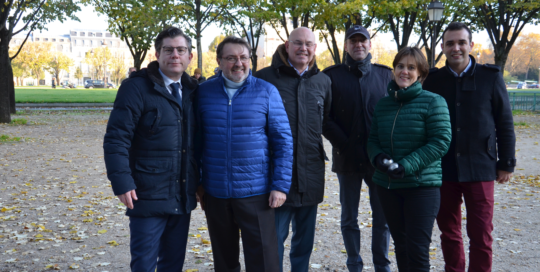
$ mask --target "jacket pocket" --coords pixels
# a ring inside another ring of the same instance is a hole
[[[496,159],[497,155],[496,154],[496,138],[494,134],[492,134],[488,137],[486,145],[486,151],[488,155],[491,159]]]
[[[146,137],[149,137],[155,134],[159,131],[159,125],[161,121],[161,115],[159,109],[158,110],[157,108],[145,113],[141,118],[139,129],[142,135]]]
[[[140,159],[135,162],[134,177],[137,189],[136,190],[137,196],[142,199],[166,199],[169,194],[173,175],[173,171],[171,171],[172,165],[172,159]]]

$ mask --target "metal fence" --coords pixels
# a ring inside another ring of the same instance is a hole
[[[511,106],[512,110],[535,111],[540,111],[540,91],[508,91]]]

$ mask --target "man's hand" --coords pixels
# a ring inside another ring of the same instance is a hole
[[[133,201],[139,200],[138,199],[135,190],[131,190],[121,195],[118,195],[119,200],[130,209],[132,209],[134,208]]]
[[[269,199],[269,204],[271,208],[277,208],[281,206],[282,206],[286,199],[286,194],[282,192],[274,190],[272,191],[271,191]]]
[[[205,205],[203,197],[205,193],[204,189],[202,185],[200,185],[197,190],[196,195],[197,202],[199,202],[203,211],[205,210]]]
[[[500,183],[504,183],[509,181],[510,180],[512,176],[512,172],[509,172],[501,170],[497,170],[497,177],[496,181]]]

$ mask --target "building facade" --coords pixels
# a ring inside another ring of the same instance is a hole
[[[53,44],[52,50],[63,53],[69,57],[74,61],[74,65],[68,71],[64,72],[62,77],[58,82],[64,82],[66,81],[75,83],[79,85],[84,85],[84,81],[90,79],[96,79],[92,67],[84,62],[85,56],[94,52],[94,49],[106,47],[111,51],[112,56],[123,57],[127,67],[133,66],[133,59],[129,49],[126,43],[111,33],[104,30],[82,29],[71,29],[68,34],[58,35],[54,35],[46,33],[40,33],[32,32],[28,37],[27,42],[48,42]],[[10,43],[11,48],[21,46],[28,33],[21,33],[13,37]],[[53,76],[45,71],[45,78],[38,83],[41,85],[51,85]],[[79,67],[84,75],[82,80],[75,78],[75,71]],[[34,84],[35,80],[29,78],[24,80],[24,85]],[[109,81],[110,73],[106,71],[106,80]]]

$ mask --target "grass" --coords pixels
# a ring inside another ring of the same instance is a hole
[[[15,88],[15,97],[16,103],[112,103],[115,99],[117,91],[116,89],[53,89],[49,87],[43,87],[39,88]]]
[[[514,126],[520,126],[527,127],[529,126],[526,122],[520,121],[522,122],[514,122]]]
[[[522,115],[538,115],[538,112],[531,111],[517,110],[512,110],[512,112],[513,116]]]
[[[10,123],[8,124],[13,125],[23,125],[27,124],[27,120],[23,118],[15,118],[17,119],[12,119]]]
[[[9,135],[3,134],[1,135],[0,136],[0,143],[17,142],[21,140],[21,137],[10,137]]]

